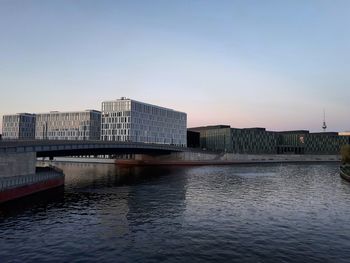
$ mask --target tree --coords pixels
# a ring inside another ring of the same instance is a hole
[[[342,163],[346,164],[350,164],[350,145],[348,144],[346,145],[345,145],[341,147],[341,151]]]

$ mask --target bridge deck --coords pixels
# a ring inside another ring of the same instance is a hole
[[[0,141],[0,153],[13,153],[36,152],[38,157],[53,156],[91,155],[110,154],[137,153],[155,153],[160,154],[164,153],[177,152],[190,151],[188,148],[170,145],[155,144],[145,143],[123,142],[99,141],[93,141],[51,140],[22,140],[4,141]]]

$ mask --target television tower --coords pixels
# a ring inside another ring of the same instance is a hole
[[[322,126],[323,132],[326,132],[327,127],[326,122],[325,108],[324,110],[323,108],[323,125]]]

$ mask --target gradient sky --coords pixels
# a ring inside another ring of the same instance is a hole
[[[350,1],[322,0],[263,1],[259,0],[223,1],[188,0],[132,1],[75,0],[65,1],[0,0],[0,115],[21,112],[35,112],[100,109],[102,100],[116,99],[122,96],[187,112],[189,126],[216,124],[229,124],[233,127],[265,127],[270,130],[306,129],[320,131],[325,107],[329,131],[350,131]]]

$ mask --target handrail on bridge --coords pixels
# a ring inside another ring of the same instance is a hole
[[[86,140],[0,140],[0,153],[29,152],[36,152],[59,151],[89,150],[96,149],[114,149],[112,148],[121,149],[133,149],[154,150],[169,151],[180,152],[188,150],[188,148],[179,146],[171,145],[150,143],[136,142],[118,142],[114,141]],[[50,147],[48,148],[41,148],[43,147]],[[60,147],[64,147],[63,149]]]

